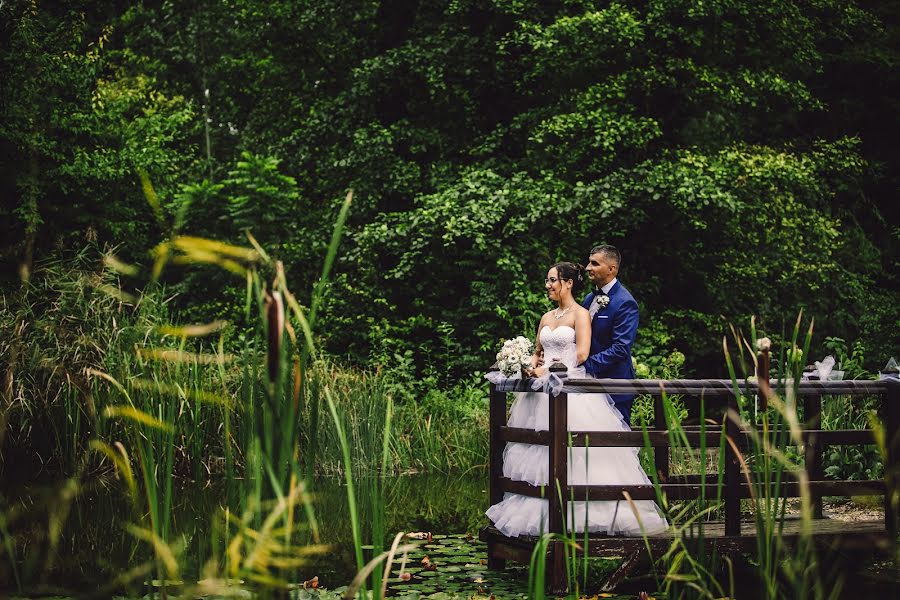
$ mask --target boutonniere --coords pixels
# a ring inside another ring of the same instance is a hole
[[[601,310],[606,308],[610,303],[610,299],[608,295],[604,293],[596,295],[595,300],[598,306]]]

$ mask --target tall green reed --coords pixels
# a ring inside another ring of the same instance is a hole
[[[220,473],[226,480],[226,492],[208,544],[196,544],[208,554],[200,557],[206,579],[220,585],[237,578],[283,588],[301,562],[288,557],[323,550],[309,491],[309,472],[341,472],[346,480],[358,567],[369,570],[373,595],[386,586],[389,557],[409,547],[398,543],[385,551],[383,478],[387,473],[428,464],[433,430],[421,429],[415,408],[404,415],[402,435],[394,435],[397,418],[390,382],[383,372],[355,373],[324,361],[316,345],[314,309],[320,305],[351,201],[349,194],[341,209],[309,311],[303,307],[289,289],[285,272],[248,233],[249,248],[186,236],[173,236],[156,248],[152,279],[159,278],[168,265],[216,265],[245,279],[247,291],[246,309],[252,329],[232,354],[225,354],[224,337],[228,324],[166,325],[152,283],[146,295],[132,296],[120,289],[118,277],[136,270],[109,255],[98,279],[75,279],[83,296],[97,295],[99,308],[88,331],[101,330],[111,304],[121,312],[112,319],[113,338],[87,347],[99,349],[91,358],[66,364],[81,364],[78,385],[60,385],[66,418],[50,421],[59,424],[53,454],[79,456],[89,451],[94,458],[79,463],[117,474],[134,508],[129,532],[144,548],[134,555],[149,558],[111,581],[108,589],[153,575],[165,585],[183,576],[183,554],[194,533],[189,524],[175,522],[173,508],[184,481],[201,482]],[[2,529],[8,554],[14,554],[14,533]],[[371,473],[362,489],[357,489],[355,472]],[[375,557],[365,566],[364,546],[371,546]],[[319,420],[322,405],[327,405],[331,419]],[[442,461],[452,453],[439,446]]]
[[[719,597],[735,595],[733,581],[730,576],[724,584],[719,581],[718,573],[730,569],[730,564],[715,548],[709,549],[704,525],[712,518],[720,514],[723,506],[724,463],[727,449],[725,436],[721,436],[716,452],[718,463],[716,467],[715,496],[707,496],[705,484],[701,489],[700,497],[693,500],[673,502],[661,491],[659,474],[654,468],[648,472],[656,490],[657,502],[669,520],[672,539],[666,551],[654,559],[646,536],[647,553],[654,565],[654,573],[662,591],[670,598]],[[706,433],[711,423],[724,428],[724,417],[717,420],[708,417],[706,399],[700,398],[700,448],[693,448],[686,434],[681,417],[681,407],[675,404],[667,394],[662,394],[662,405],[671,457],[700,457],[692,461],[694,469],[680,469],[695,471],[703,482],[707,479],[708,451]],[[651,448],[646,425],[643,429],[646,449]]]

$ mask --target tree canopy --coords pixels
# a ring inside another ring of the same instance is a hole
[[[86,237],[115,245],[122,258],[149,265],[151,249],[176,231],[240,242],[246,229],[284,263],[295,289],[313,286],[341,200],[349,187],[356,198],[320,324],[331,351],[360,363],[413,365],[420,373],[454,377],[486,367],[499,338],[531,332],[547,306],[541,283],[548,265],[560,259],[583,261],[593,243],[614,243],[624,254],[621,278],[642,305],[637,354],[650,358],[677,346],[693,368],[718,369],[723,325],[756,314],[776,333],[803,308],[822,333],[862,341],[875,361],[897,353],[897,223],[893,197],[898,186],[897,118],[897,8],[867,1],[662,0],[541,2],[526,0],[256,2],[251,0],[118,3],[110,0],[81,0],[66,8],[22,1],[0,5],[0,191],[6,290],[14,290],[40,260],[81,247]],[[243,282],[201,270],[172,283],[185,320],[239,316]]]

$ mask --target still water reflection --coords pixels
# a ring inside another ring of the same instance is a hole
[[[486,521],[483,514],[488,502],[486,471],[479,470],[461,474],[408,475],[386,479],[383,484],[383,503],[372,497],[370,480],[355,481],[364,544],[372,543],[372,524],[379,505],[383,506],[385,532],[388,544],[396,532],[432,532],[438,534],[476,534]],[[117,488],[86,493],[76,500],[68,519],[49,578],[69,589],[95,589],[148,558],[147,544],[137,541],[127,531],[128,524],[135,522],[135,512]],[[190,581],[199,577],[203,564],[212,557],[224,555],[225,540],[220,526],[211,525],[220,520],[224,496],[224,484],[200,489],[192,487],[176,490],[170,542],[179,552],[183,579]],[[332,552],[314,558],[294,575],[299,582],[317,575],[321,585],[332,588],[349,583],[356,571],[346,487],[341,479],[316,479],[309,485],[322,542],[333,546]],[[40,564],[23,564],[22,570],[40,569]],[[307,531],[301,534],[301,542],[313,542]],[[35,532],[46,524],[35,523]]]

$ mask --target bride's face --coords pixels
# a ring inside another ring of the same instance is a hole
[[[552,301],[559,302],[571,285],[571,281],[559,279],[559,276],[556,268],[551,268],[548,272],[545,281],[545,287],[548,297]]]

